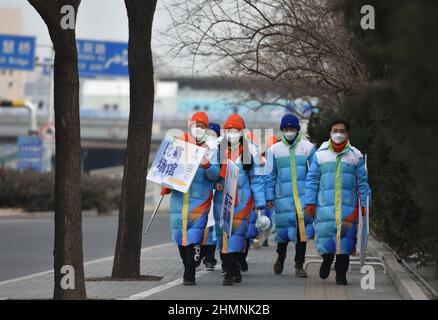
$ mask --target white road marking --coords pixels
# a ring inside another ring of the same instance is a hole
[[[53,273],[53,269],[52,269],[50,270],[49,270],[20,277],[0,282],[0,286],[11,283],[24,280],[27,280],[35,277]],[[144,253],[153,250],[166,247],[168,246],[175,245],[172,243],[164,243],[166,244],[162,244],[149,247],[145,248],[141,250],[141,253]],[[96,263],[110,260],[114,259],[114,256],[110,256],[108,257],[102,258],[85,262],[84,265],[85,266]]]
[[[161,292],[179,285],[183,283],[183,279],[182,277],[177,279],[160,286],[158,286],[148,290],[132,295],[130,297],[122,299],[120,300],[140,300],[155,294]],[[196,273],[196,277],[198,278],[208,273],[211,273],[208,271],[197,271]]]

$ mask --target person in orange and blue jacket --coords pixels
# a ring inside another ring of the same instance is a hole
[[[239,262],[242,272],[247,272],[249,268],[247,261],[247,258],[251,244],[252,243],[255,248],[257,248],[256,244],[260,242],[259,238],[263,238],[263,233],[269,235],[269,231],[262,232],[257,229],[256,224],[258,217],[255,206],[253,206],[248,222],[248,228],[246,234],[246,239],[244,252],[241,253],[239,257]],[[258,140],[255,135],[253,131],[249,131],[247,135],[249,140],[253,142],[259,146]],[[265,149],[269,148],[272,144],[272,141],[276,141],[276,137],[274,136],[272,137],[267,137],[265,147]],[[268,216],[271,220],[270,215],[274,209],[266,209],[261,212],[261,216],[262,215]],[[264,167],[265,160],[265,156],[264,152],[260,154],[260,167]],[[255,157],[258,154],[254,154]]]
[[[306,181],[305,203],[308,214],[315,217],[316,246],[318,252],[323,258],[319,273],[321,279],[327,279],[336,254],[335,270],[336,274],[336,283],[340,285],[347,285],[346,275],[349,265],[349,256],[355,252],[356,244],[359,212],[365,216],[365,210],[371,199],[371,190],[369,186],[365,160],[363,154],[356,148],[350,144],[349,137],[350,126],[345,120],[340,119],[332,122],[330,129],[330,139],[322,144],[314,155]]]
[[[191,185],[188,191],[184,193],[166,188],[162,188],[161,193],[163,195],[171,193],[170,200],[170,221],[173,240],[177,243],[184,267],[183,285],[196,285],[195,281],[196,263],[200,256],[200,245],[202,241],[208,218],[208,213],[210,209],[213,193],[214,183],[219,179],[219,164],[213,160],[212,164],[205,156],[195,175]],[[207,147],[205,143],[206,139],[206,134],[209,123],[207,114],[203,112],[196,112],[189,122],[189,131],[179,138],[202,147]]]
[[[218,245],[221,250],[225,272],[223,285],[231,285],[242,281],[242,277],[240,271],[239,256],[245,249],[246,232],[248,227],[248,221],[254,201],[257,209],[264,209],[266,204],[265,202],[264,179],[260,166],[259,156],[251,155],[258,152],[258,147],[252,142],[247,139],[243,133],[245,127],[243,119],[238,114],[232,114],[227,119],[223,127],[225,130],[225,135],[220,147],[220,178],[216,186],[217,190],[215,194],[214,209],[214,213],[216,225]],[[226,159],[232,160],[239,167],[239,171],[234,212],[232,223],[232,231],[230,236],[219,227],[224,185],[227,169]]]

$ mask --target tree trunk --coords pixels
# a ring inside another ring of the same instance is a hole
[[[129,22],[129,51],[128,55],[130,79],[130,109],[126,160],[124,171],[119,218],[118,234],[112,273],[114,278],[134,278],[140,276],[140,260],[142,240],[142,233],[147,166],[149,161],[149,152],[153,119],[154,91],[153,65],[151,45],[152,24],[157,0],[125,0]]]
[[[86,293],[84,275],[82,239],[81,195],[80,182],[81,172],[80,141],[79,94],[79,83],[76,38],[75,29],[63,29],[60,22],[62,17],[61,8],[67,5],[73,7],[75,18],[81,0],[58,0],[54,1],[40,0],[29,0],[30,4],[38,11],[48,28],[55,52],[54,75],[54,98],[56,141],[55,190],[55,230],[54,253],[54,299],[86,299]]]

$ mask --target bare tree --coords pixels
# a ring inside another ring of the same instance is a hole
[[[130,79],[130,109],[126,161],[124,171],[119,218],[119,223],[117,241],[113,266],[112,276],[116,278],[134,278],[140,276],[140,260],[142,240],[142,231],[144,208],[144,198],[146,186],[146,177],[152,128],[154,100],[154,73],[151,46],[151,38],[153,19],[157,0],[125,0],[129,22],[129,51],[128,55]]]
[[[246,76],[260,78],[269,80],[277,90],[296,97],[302,95],[316,95],[335,105],[341,95],[363,85],[367,78],[366,72],[350,47],[350,36],[343,25],[342,13],[339,9],[337,0],[206,0],[199,1],[168,0],[166,6],[172,18],[172,24],[166,32],[166,44],[171,46],[169,52],[175,57],[192,57],[192,69],[196,63],[208,67],[214,66],[226,76],[239,77]],[[259,91],[267,86],[254,88]]]
[[[74,10],[74,21],[81,1],[77,0],[29,0],[30,4],[36,9],[46,24],[52,41],[55,53],[54,70],[54,98],[56,141],[55,188],[55,230],[54,253],[54,299],[86,299],[86,294],[83,263],[81,200],[80,180],[81,174],[79,101],[79,81],[75,30],[68,28],[64,29],[61,25],[62,14],[60,9],[67,5]],[[64,278],[65,285],[61,285],[64,277],[70,277],[70,283]],[[61,269],[66,266],[73,267],[74,277],[71,269]],[[71,282],[74,278],[74,287]]]

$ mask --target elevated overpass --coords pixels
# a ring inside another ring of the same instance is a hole
[[[89,170],[119,165],[123,163],[124,159],[128,129],[128,115],[126,114],[112,112],[107,114],[101,112],[97,113],[81,113],[81,143],[83,152],[84,170]],[[24,110],[13,110],[13,112],[6,112],[0,109],[0,147],[6,145],[15,145],[19,136],[28,134],[30,123],[30,119],[28,113]],[[165,113],[160,113],[159,109],[155,113],[152,129],[151,152],[151,160],[167,130],[178,129],[185,130],[187,127],[187,119],[191,115],[179,112],[171,114]],[[256,113],[253,112],[245,114],[244,118],[247,125],[251,129],[259,129],[278,128],[279,117],[259,112]],[[40,129],[47,121],[47,113],[39,112],[37,115],[37,125]],[[3,158],[11,160],[12,155],[6,154]],[[211,120],[214,121],[223,122],[213,119]]]
[[[126,141],[128,130],[128,115],[122,115],[112,114],[111,116],[105,117],[81,117],[81,132],[82,146],[85,148],[90,147],[97,148],[124,149],[126,146]],[[28,134],[30,120],[28,115],[24,112],[15,114],[4,114],[0,113],[0,143],[5,142],[14,142],[19,136]],[[188,117],[185,116],[181,117],[181,114],[159,114],[154,117],[152,129],[152,141],[155,143],[161,141],[167,131],[175,128],[183,130],[187,129],[187,123]],[[245,117],[245,122],[250,129],[260,129],[277,128],[279,123],[279,119],[261,115],[259,116],[249,116]],[[40,129],[47,121],[47,116],[43,114],[37,114],[37,125]]]

